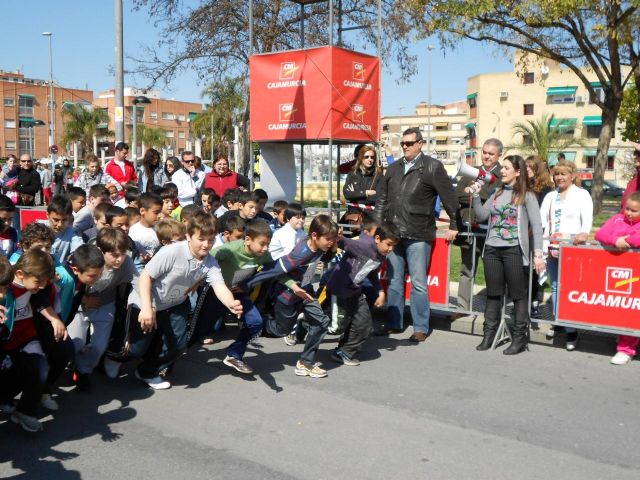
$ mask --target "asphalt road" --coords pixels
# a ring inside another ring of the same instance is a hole
[[[292,370],[300,347],[286,347],[281,339],[261,339],[264,348],[250,348],[247,359],[258,372],[254,378],[240,377],[222,364],[224,341],[211,347],[193,350],[179,362],[172,376],[173,389],[154,393],[132,377],[132,365],[124,369],[121,379],[112,381],[97,373],[92,394],[80,394],[64,386],[58,398],[62,409],[53,416],[44,417],[45,432],[31,435],[0,417],[0,478],[51,479],[374,479],[639,479],[640,471],[639,361],[624,367],[610,366],[608,356],[533,344],[530,352],[505,358],[500,352],[475,352],[479,337],[437,330],[424,345],[408,344],[409,331],[389,338],[372,338],[361,356],[361,367],[336,366],[328,357],[337,337],[327,337],[318,358],[330,371],[327,379],[296,378]]]

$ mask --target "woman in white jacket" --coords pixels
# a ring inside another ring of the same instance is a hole
[[[551,283],[554,315],[557,319],[558,254],[559,250],[557,242],[561,240],[573,240],[574,244],[585,243],[592,227],[593,219],[593,202],[589,193],[577,185],[577,170],[574,163],[566,160],[562,160],[557,163],[552,172],[556,189],[545,196],[540,208],[544,239],[543,251],[547,253],[547,269]],[[570,352],[576,348],[578,339],[576,328],[566,328],[566,347]],[[552,337],[554,332],[553,326],[547,336]],[[548,241],[551,237],[555,241]]]

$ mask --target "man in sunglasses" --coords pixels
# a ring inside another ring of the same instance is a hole
[[[623,194],[621,202],[621,211],[624,211],[627,199],[632,193],[636,191],[640,191],[640,143],[631,142],[634,149],[633,153],[635,166],[636,170],[636,174],[629,182]]]
[[[39,174],[33,167],[32,157],[28,154],[23,154],[20,158],[20,168],[18,174],[18,180],[16,190],[18,192],[20,199],[20,204],[26,206],[35,206],[35,196],[41,187],[41,179]]]
[[[401,239],[392,253],[388,255],[388,272],[390,279],[387,300],[388,312],[387,322],[381,334],[399,333],[403,331],[403,317],[405,301],[405,270],[407,265],[412,282],[410,304],[414,331],[409,340],[416,342],[424,342],[429,333],[430,306],[427,285],[427,273],[430,261],[432,245],[436,235],[435,210],[436,199],[438,195],[451,221],[444,237],[449,241],[453,241],[458,233],[455,220],[455,215],[458,204],[454,189],[442,163],[437,160],[422,153],[421,149],[424,142],[420,130],[416,128],[410,128],[404,131],[400,144],[403,150],[404,156],[389,166],[387,172],[378,185],[379,192],[375,208],[375,213],[379,221],[391,221],[400,229]]]
[[[196,168],[196,157],[194,153],[190,151],[184,151],[181,155],[182,168],[174,172],[170,181],[178,187],[178,199],[182,207],[193,204],[198,191],[201,187],[204,180],[204,172]]]

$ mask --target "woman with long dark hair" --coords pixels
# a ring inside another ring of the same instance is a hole
[[[182,164],[178,158],[174,156],[168,158],[165,162],[164,171],[164,183],[171,182],[172,177],[174,173],[182,168]]]
[[[375,148],[370,145],[363,145],[358,150],[355,163],[352,171],[348,173],[343,189],[344,198],[349,202],[359,203],[368,206],[374,206],[378,195],[378,184],[383,175],[382,167],[378,165]],[[348,223],[359,226],[362,222],[363,209],[353,206],[349,206],[346,213],[341,220],[341,223]],[[351,233],[358,233],[356,229]]]
[[[488,350],[492,345],[500,323],[503,302],[507,288],[514,305],[514,322],[510,329],[512,333],[512,344],[502,352],[506,355],[517,354],[527,349],[529,321],[528,312],[528,281],[524,267],[528,266],[530,254],[529,231],[532,231],[535,271],[540,273],[546,269],[542,249],[542,228],[538,202],[533,192],[529,191],[525,160],[520,155],[511,155],[504,158],[501,169],[502,186],[482,204],[479,195],[481,186],[477,181],[468,188],[468,192],[473,194],[473,208],[479,222],[489,221],[483,256],[485,272],[487,296],[482,342],[476,347],[478,351]]]
[[[536,156],[528,156],[525,161],[527,169],[527,175],[529,182],[529,187],[536,197],[540,206],[545,196],[554,189],[554,184],[549,171],[548,165]],[[543,302],[544,287],[540,285],[538,276],[534,269],[532,273],[530,285],[531,295],[531,307],[530,305],[531,318],[541,318],[541,313],[538,306]],[[532,328],[537,328],[537,322],[534,327],[532,324]]]
[[[139,169],[138,172],[138,185],[141,193],[149,192],[153,192],[155,186],[162,186],[165,182],[165,173],[161,163],[161,154],[156,150],[152,148],[146,150]]]

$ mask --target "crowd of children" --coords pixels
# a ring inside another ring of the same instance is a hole
[[[136,361],[135,377],[155,390],[170,388],[170,374],[176,360],[194,343],[211,344],[226,319],[232,318],[240,327],[236,338],[227,348],[223,363],[239,373],[250,375],[255,371],[244,359],[248,344],[261,335],[284,338],[286,345],[305,344],[293,370],[296,375],[317,378],[328,376],[315,357],[331,322],[322,299],[333,293],[347,313],[343,337],[331,358],[344,365],[358,365],[357,354],[372,329],[370,307],[361,288],[365,282],[376,291],[376,307],[384,304],[384,297],[376,271],[400,237],[394,224],[373,225],[358,239],[343,239],[335,222],[327,214],[314,217],[305,233],[306,212],[300,204],[275,201],[272,215],[264,211],[268,198],[263,190],[228,189],[221,199],[212,189],[203,189],[199,204],[179,205],[176,186],[169,182],[141,195],[136,185],[127,185],[115,196],[90,168],[83,178],[82,187],[70,187],[65,194],[53,195],[46,208],[47,219],[24,225],[19,235],[12,225],[17,207],[7,196],[0,197],[0,411],[29,432],[42,430],[38,409],[58,410],[59,406],[52,394],[64,372],[68,369],[78,391],[90,391],[92,371],[100,366],[109,378],[117,378],[123,363]],[[332,266],[317,289],[318,266],[322,261]],[[334,257],[339,247],[344,249],[340,257]]]
[[[91,372],[100,365],[109,378],[117,378],[122,364],[136,360],[135,377],[155,390],[171,388],[170,375],[175,362],[194,343],[214,344],[216,334],[230,317],[239,323],[237,338],[228,346],[222,363],[241,374],[252,375],[255,369],[245,361],[246,346],[260,335],[283,338],[286,345],[305,344],[294,368],[295,375],[322,379],[328,373],[316,360],[317,352],[328,330],[342,334],[331,356],[334,361],[347,366],[359,366],[358,354],[372,331],[371,308],[384,306],[386,299],[377,272],[401,238],[397,226],[365,218],[360,238],[343,238],[336,223],[328,215],[316,215],[305,232],[306,212],[302,205],[279,200],[273,204],[273,214],[264,212],[268,197],[264,190],[228,189],[221,198],[212,189],[204,188],[197,202],[180,206],[176,184],[166,183],[142,194],[134,183],[113,189],[91,159],[79,185],[49,199],[46,220],[23,225],[19,236],[12,224],[17,211],[14,201],[0,194],[0,411],[29,432],[42,430],[37,409],[58,410],[58,404],[52,395],[60,378],[68,368],[79,391],[91,390]],[[623,250],[640,247],[640,191],[629,195],[624,211],[610,219],[595,236],[602,244]],[[639,338],[621,335],[612,364],[627,364],[636,353]],[[334,295],[345,319],[340,326],[331,325],[326,299]],[[327,265],[318,287],[319,264]]]

